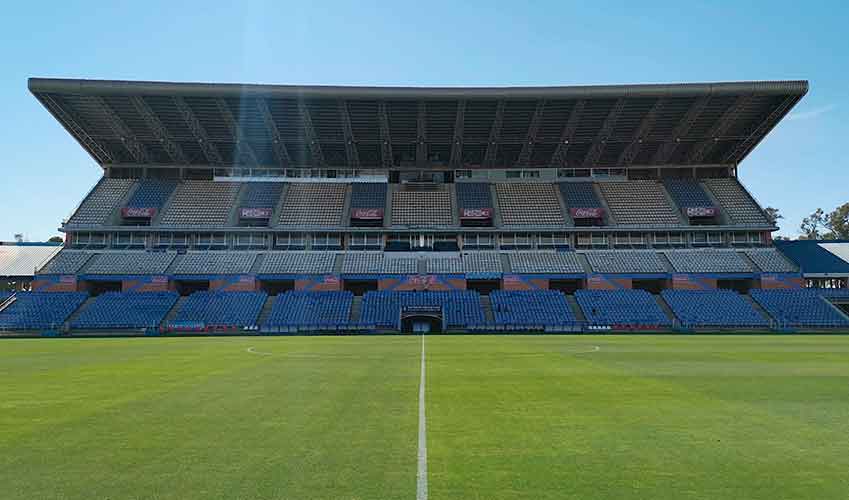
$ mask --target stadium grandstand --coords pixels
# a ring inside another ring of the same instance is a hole
[[[754,329],[763,331],[843,328],[847,323],[845,295],[810,286],[802,253],[826,251],[845,278],[826,285],[845,288],[849,269],[845,252],[824,245],[800,251],[772,243],[771,233],[777,229],[737,176],[741,162],[809,90],[805,81],[513,88],[399,88],[252,85],[32,79],[29,90],[93,158],[104,174],[60,227],[67,237],[63,249],[38,264],[31,291],[7,294],[0,306],[0,329],[32,332],[46,329],[71,335],[91,331],[167,333],[225,331],[269,333],[585,331]],[[133,310],[122,318],[109,315],[114,310]]]

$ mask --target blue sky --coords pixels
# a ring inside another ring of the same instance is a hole
[[[849,200],[849,160],[844,152],[849,131],[849,46],[845,32],[849,9],[844,2],[592,2],[441,2],[314,2],[250,1],[228,3],[149,0],[141,2],[16,2],[5,5],[0,33],[0,146],[2,152],[0,240],[10,240],[15,232],[24,232],[31,241],[47,239],[101,175],[96,164],[27,91],[26,80],[30,76],[147,80],[360,85],[555,85],[788,79],[809,79],[810,93],[741,165],[740,178],[762,204],[776,206],[785,214],[781,234],[795,235],[801,218],[818,207],[828,210]]]

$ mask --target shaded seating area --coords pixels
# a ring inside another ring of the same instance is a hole
[[[641,180],[623,182],[602,182],[598,184],[615,221],[619,225],[650,226],[662,227],[666,226],[681,225],[681,221],[668,200],[663,185],[657,181]]]
[[[660,293],[684,328],[765,328],[769,326],[769,321],[761,315],[745,297],[732,290],[665,290]]]
[[[47,329],[59,329],[68,318],[89,296],[85,293],[79,292],[46,293],[40,292],[20,292],[15,294],[15,299],[0,312],[0,330],[24,330]]]
[[[353,294],[348,291],[327,291],[323,292],[303,291],[288,291],[277,296],[273,304],[270,314],[262,326],[262,331],[266,332],[333,331],[344,331],[349,327]]]
[[[653,295],[643,290],[578,290],[574,295],[590,327],[597,327],[623,329],[644,329],[667,328],[672,326],[672,322],[656,301]]]
[[[174,292],[107,292],[100,295],[87,305],[77,318],[70,325],[72,329],[91,330],[157,328],[178,299],[178,294]]]
[[[102,178],[69,219],[68,224],[84,226],[93,225],[103,225],[107,223],[119,204],[125,197],[135,181],[131,179]]]
[[[550,290],[535,290],[531,291],[493,291],[490,296],[492,310],[496,325],[507,330],[543,330],[555,328],[572,329],[578,327],[578,321],[565,295],[558,291]]]
[[[285,195],[278,222],[279,226],[330,226],[334,227],[343,225],[343,215],[347,185],[339,183],[291,183]]]
[[[160,226],[222,226],[228,224],[241,184],[230,182],[221,182],[194,180],[188,180],[179,184],[170,202],[164,209],[159,221]]]
[[[731,224],[768,226],[769,224],[763,212],[735,178],[723,178],[721,179],[708,179],[703,182],[710,190],[719,202],[726,217]]]
[[[254,330],[258,328],[257,321],[268,296],[263,292],[234,292],[212,291],[199,291],[191,294],[181,306],[174,318],[168,323],[167,328],[173,331],[214,331],[240,329],[247,330]]]
[[[820,328],[849,327],[849,319],[825,299],[818,289],[778,290],[769,290],[757,289],[751,291],[751,297],[775,319],[779,328],[790,328],[799,327]]]
[[[566,224],[554,186],[547,183],[500,183],[495,186],[503,226],[562,226]]]

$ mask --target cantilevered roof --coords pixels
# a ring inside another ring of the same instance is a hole
[[[173,166],[379,168],[404,167],[495,168],[533,166],[569,168],[723,164],[738,164],[809,90],[806,81],[539,87],[445,88],[299,86],[109,81],[30,78],[30,91],[101,165],[169,165]]]

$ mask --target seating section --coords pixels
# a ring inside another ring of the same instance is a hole
[[[173,270],[175,275],[234,274],[248,274],[256,257],[256,253],[238,252],[231,252],[193,252],[180,256]]]
[[[482,274],[491,273],[502,273],[502,265],[500,255],[495,252],[473,252],[462,255],[463,267],[465,273],[478,273]]]
[[[344,330],[349,324],[353,294],[347,291],[326,291],[322,292],[302,291],[288,291],[277,296],[273,304],[269,317],[262,326],[265,331],[288,330]]]
[[[731,290],[663,290],[661,295],[684,327],[693,328],[717,327],[722,328],[764,328],[769,326],[769,322],[753,306],[745,297]]]
[[[491,193],[490,185],[486,183],[481,183],[463,182],[461,183],[456,183],[456,192],[459,209],[470,209],[493,208],[493,203]]]
[[[664,265],[661,256],[656,252],[651,250],[623,251],[594,251],[585,253],[593,271],[601,273],[618,273],[622,274],[635,273],[665,273],[666,269]]]
[[[735,178],[724,178],[722,179],[711,179],[705,180],[705,184],[711,191],[716,199],[720,202],[723,211],[731,224],[742,225],[755,225],[764,226],[769,224],[761,209],[745,191]]]
[[[565,296],[558,291],[550,290],[536,290],[534,291],[495,291],[490,294],[491,306],[496,324],[501,326],[518,328],[535,327],[542,329],[546,327],[565,327],[577,325],[577,320],[572,309]]]
[[[526,274],[543,274],[547,273],[560,274],[577,274],[586,272],[581,264],[576,253],[572,252],[518,252],[510,254],[510,259],[512,272]]]
[[[484,313],[480,303],[480,297],[478,293],[473,291],[457,290],[449,291],[397,292],[393,291],[371,291],[366,293],[363,298],[360,323],[379,328],[399,328],[400,315],[402,307],[441,307],[443,311],[443,316],[448,328],[465,328],[483,325],[485,321]]]
[[[39,271],[39,274],[74,274],[80,271],[85,264],[95,253],[89,252],[67,250],[63,249]]]
[[[796,266],[786,258],[775,248],[767,248],[763,249],[748,249],[743,252],[754,262],[761,271],[773,273],[787,273],[798,272]]]
[[[212,291],[200,291],[191,294],[181,306],[173,319],[169,322],[168,327],[172,329],[203,329],[256,328],[259,316],[268,296],[263,292],[234,292]]]
[[[280,198],[284,184],[277,182],[251,182],[246,184],[240,203],[240,208],[250,208],[275,209]]]
[[[95,298],[70,325],[73,329],[95,330],[102,329],[157,328],[178,299],[178,294],[174,292],[107,292]]]
[[[464,267],[462,259],[459,257],[441,257],[437,257],[426,259],[426,269],[428,273],[435,274],[464,274]]]
[[[643,290],[579,290],[575,293],[575,297],[590,326],[603,327],[626,328],[661,328],[670,327],[672,323],[651,294]]]
[[[668,202],[663,185],[655,181],[639,180],[624,182],[600,182],[599,186],[613,217],[618,225],[661,226],[680,225],[681,221],[673,208]]]
[[[241,185],[237,183],[192,180],[182,182],[176,189],[169,205],[164,208],[159,224],[166,226],[221,226],[227,224]]]
[[[342,273],[349,274],[379,274],[382,272],[383,256],[383,252],[353,252],[345,254],[342,269]]]
[[[388,255],[384,257],[381,268],[381,272],[387,274],[418,274],[418,259],[410,257],[397,257]]]
[[[86,270],[86,274],[105,275],[133,275],[164,274],[175,257],[175,253],[155,252],[112,252],[96,254],[92,259]]]
[[[139,181],[137,189],[132,195],[126,205],[129,208],[149,208],[160,209],[165,203],[171,195],[177,186],[177,181],[172,180],[144,179]]]
[[[265,254],[259,270],[259,274],[328,274],[333,273],[336,254],[331,252],[273,252]]]
[[[818,290],[814,289],[782,290],[770,290],[756,289],[751,291],[751,296],[756,301],[778,322],[780,328],[793,327],[828,328],[835,327],[849,327],[849,320],[824,298]]]
[[[68,221],[69,225],[102,225],[107,223],[119,204],[135,181],[130,179],[102,178],[77,209]]]
[[[702,186],[698,181],[691,179],[666,179],[664,182],[665,187],[679,208],[712,207],[716,205],[707,194]]]
[[[587,182],[565,182],[558,185],[565,203],[568,208],[602,208],[604,207],[595,192],[593,183]]]
[[[351,209],[369,209],[373,208],[384,209],[386,201],[387,183],[353,183],[351,190]]]
[[[503,226],[564,226],[566,222],[562,212],[558,198],[553,185],[545,183],[500,183],[495,185],[502,222]]]
[[[452,205],[450,193],[446,191],[394,191],[392,195],[392,210],[391,219],[393,225],[406,226],[422,226],[426,227],[439,226],[450,226],[452,222]]]
[[[341,226],[343,222],[343,215],[347,185],[339,183],[291,183],[286,193],[278,223],[282,226]]]
[[[67,319],[88,297],[87,293],[73,292],[62,293],[40,292],[18,292],[15,301],[0,313],[0,330],[22,330],[45,329],[59,329]]]
[[[664,253],[672,264],[676,272],[699,273],[752,273],[751,267],[741,255],[734,250],[714,249],[705,249],[703,250],[684,250],[668,251]]]

